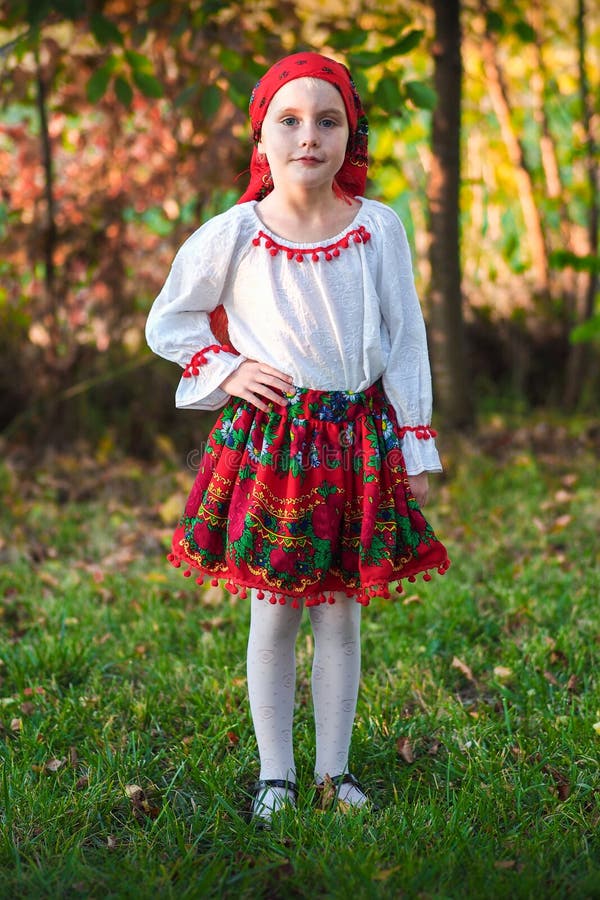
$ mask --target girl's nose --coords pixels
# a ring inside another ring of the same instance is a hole
[[[302,146],[316,146],[318,143],[318,132],[316,127],[313,123],[308,123],[303,130],[300,141]]]

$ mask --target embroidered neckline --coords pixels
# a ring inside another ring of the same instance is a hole
[[[254,246],[260,246],[264,240],[264,246],[272,256],[276,256],[279,252],[285,253],[288,259],[303,262],[307,256],[316,263],[323,257],[328,261],[339,256],[341,249],[348,249],[351,243],[367,243],[371,237],[365,226],[361,225],[346,232],[341,238],[330,244],[311,247],[305,247],[301,246],[295,247],[280,243],[273,237],[260,230],[252,242]]]

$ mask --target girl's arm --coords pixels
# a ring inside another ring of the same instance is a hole
[[[443,471],[435,443],[435,432],[431,430],[432,398],[431,376],[424,320],[415,288],[410,250],[404,227],[392,209],[387,209],[385,233],[381,237],[382,249],[379,268],[381,312],[389,333],[390,345],[389,360],[382,378],[384,390],[396,413],[403,436],[403,452],[409,476],[417,476],[422,473]],[[415,482],[415,490],[426,498],[426,479]]]
[[[209,315],[222,301],[235,243],[235,235],[231,236],[231,228],[224,231],[221,217],[217,217],[195,232],[182,246],[176,256],[165,284],[151,308],[146,327],[146,339],[151,349],[157,354],[182,366],[184,372],[176,393],[176,405],[182,408],[217,409],[227,402],[229,395],[220,385],[244,362],[245,357],[238,355],[234,348],[222,348],[210,329]]]

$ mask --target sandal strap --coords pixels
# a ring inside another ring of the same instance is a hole
[[[295,801],[298,796],[298,789],[295,783],[285,779],[261,779],[256,781],[253,787],[253,790],[256,796],[261,792],[269,788],[279,788],[287,790],[293,797]]]

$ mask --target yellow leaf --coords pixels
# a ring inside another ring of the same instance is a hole
[[[596,722],[592,726],[595,732],[600,735],[600,722]]]

